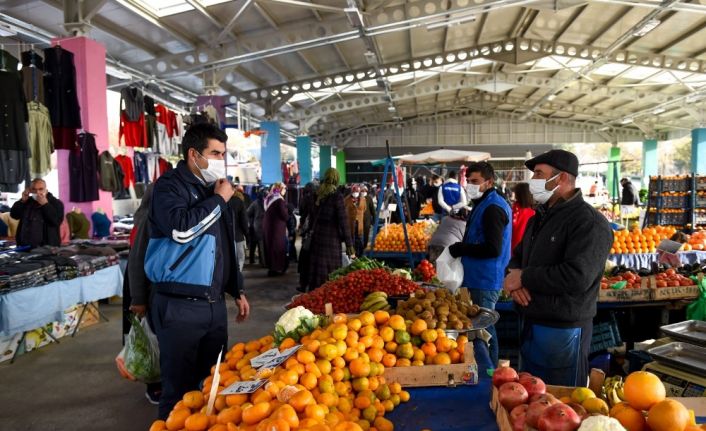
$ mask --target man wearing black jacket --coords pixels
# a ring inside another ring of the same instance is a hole
[[[605,263],[613,240],[613,234],[607,219],[583,200],[580,189],[576,188],[575,182],[578,171],[578,160],[574,154],[561,150],[552,150],[527,161],[525,165],[534,172],[529,187],[536,202],[540,204],[534,217],[529,221],[523,240],[516,248],[508,266],[509,272],[505,279],[504,289],[518,305],[524,319],[520,357],[521,368],[543,379],[547,384],[574,386],[585,386],[588,376],[588,357],[598,294]]]
[[[245,260],[245,242],[249,229],[247,213],[247,207],[245,201],[244,189],[240,185],[236,186],[234,195],[228,203],[232,210],[234,219],[234,236],[236,248],[236,254],[240,271],[242,272]]]
[[[64,217],[64,204],[47,191],[46,182],[42,179],[38,178],[33,180],[29,188],[24,190],[21,200],[16,202],[11,208],[10,215],[13,219],[19,220],[16,238],[17,245],[22,246],[38,247],[46,245],[57,246],[61,245],[59,229]]]

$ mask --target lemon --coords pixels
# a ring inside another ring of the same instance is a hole
[[[590,398],[596,398],[595,393],[591,389],[584,387],[579,387],[574,390],[571,395],[571,401],[582,405],[584,401]]]

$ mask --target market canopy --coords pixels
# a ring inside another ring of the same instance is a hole
[[[484,152],[469,151],[442,149],[438,149],[414,155],[400,157],[399,160],[401,160],[403,164],[434,164],[454,162],[475,162],[488,160],[491,157],[490,153]]]

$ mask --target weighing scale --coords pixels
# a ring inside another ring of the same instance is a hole
[[[667,397],[706,397],[706,378],[692,374],[655,362],[650,362],[643,367],[643,371],[648,371],[657,375],[664,384],[667,391]]]

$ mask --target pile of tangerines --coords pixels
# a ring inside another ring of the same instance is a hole
[[[657,226],[641,229],[614,231],[614,242],[610,252],[612,254],[625,254],[648,253],[652,253],[656,252],[656,248],[662,240],[670,238],[676,232],[676,228],[665,226]],[[686,244],[683,250],[687,250]],[[691,245],[687,248],[691,251]]]
[[[326,431],[392,431],[394,424],[383,416],[411,397],[397,382],[387,382],[383,374],[386,367],[461,362],[466,341],[465,336],[455,340],[448,339],[444,332],[426,328],[424,320],[406,321],[400,315],[390,315],[387,311],[365,312],[351,318],[338,313],[327,326],[315,330],[301,339],[302,348],[280,366],[270,370],[255,370],[250,364],[250,360],[273,347],[273,338],[268,336],[245,343],[237,343],[229,350],[220,366],[219,392],[235,382],[267,378],[268,382],[252,394],[217,395],[212,414],[207,414],[207,406],[215,365],[204,382],[203,391],[190,391],[177,403],[166,421],[156,420],[149,431],[177,430],[198,431],[283,431],[295,430]],[[282,351],[297,344],[290,338],[284,340],[279,347]]]
[[[393,223],[382,228],[378,233],[375,239],[375,244],[374,251],[379,251],[402,252],[407,250],[404,235],[402,224]],[[433,228],[429,228],[428,223],[423,223],[408,224],[407,229],[411,250],[414,252],[426,252],[428,243],[433,232]]]

